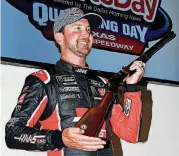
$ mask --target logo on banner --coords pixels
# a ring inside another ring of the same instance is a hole
[[[53,33],[53,24],[56,18],[59,14],[61,9],[72,7],[76,7],[80,8],[85,12],[94,12],[100,14],[104,19],[104,23],[98,28],[91,32],[94,38],[93,47],[100,49],[108,50],[114,52],[124,53],[136,55],[140,55],[148,46],[149,42],[159,39],[164,36],[166,32],[170,31],[172,27],[172,23],[171,19],[168,15],[165,10],[160,7],[161,0],[50,0],[25,0],[21,1],[17,0],[5,0],[16,8],[28,16],[30,23],[34,25],[39,31],[41,31],[44,37],[49,40],[54,40]]]

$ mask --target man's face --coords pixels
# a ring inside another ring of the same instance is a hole
[[[77,56],[80,57],[86,57],[90,51],[92,47],[93,40],[93,36],[91,34],[90,26],[88,20],[83,18],[83,19],[80,20],[68,25],[64,28],[63,37],[63,41],[62,45],[63,47],[64,53],[67,52],[71,52]]]

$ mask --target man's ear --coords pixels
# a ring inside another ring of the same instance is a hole
[[[63,38],[63,34],[61,33],[56,33],[54,36],[54,37],[56,41],[59,45],[62,45]]]

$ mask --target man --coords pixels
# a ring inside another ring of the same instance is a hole
[[[140,122],[141,106],[141,93],[136,83],[140,80],[144,73],[144,64],[141,62],[134,62],[129,69],[137,71],[133,75],[127,78],[125,87],[124,104],[117,104],[117,99],[109,117],[104,124],[99,136],[100,137],[91,137],[83,135],[84,130],[73,126],[85,112],[87,108],[96,106],[102,99],[108,87],[108,81],[101,77],[90,74],[86,61],[86,57],[89,53],[92,47],[93,37],[91,34],[91,30],[101,25],[103,20],[102,17],[97,14],[91,13],[85,14],[78,8],[70,8],[61,11],[54,24],[54,36],[57,47],[58,46],[61,53],[61,58],[57,63],[52,71],[41,70],[38,72],[33,73],[27,77],[23,88],[19,97],[17,105],[12,114],[11,118],[6,125],[6,145],[10,148],[39,151],[48,151],[48,156],[61,156],[59,155],[72,156],[78,155],[85,156],[97,156],[104,155],[113,156],[112,146],[110,142],[106,142],[103,138],[110,141],[112,131],[121,138],[129,142],[137,143]]]

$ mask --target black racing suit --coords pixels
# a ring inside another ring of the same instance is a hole
[[[61,59],[57,63],[54,67],[53,72],[48,72],[44,70],[30,74],[26,79],[18,100],[18,102],[12,114],[11,119],[7,122],[5,131],[6,135],[5,137],[6,143],[9,148],[39,151],[48,151],[48,156],[60,156],[62,153],[66,156],[75,156],[79,155],[84,156],[97,156],[104,155],[112,156],[113,153],[111,145],[101,150],[90,152],[83,151],[69,148],[64,146],[62,139],[62,130],[69,127],[73,127],[78,118],[84,114],[87,108],[96,106],[101,100],[106,92],[107,84],[105,79],[90,73],[88,68],[84,68],[77,66],[75,66]],[[139,88],[134,85],[127,85],[126,90],[124,104],[125,105],[115,104],[108,120],[111,126],[105,123],[103,127],[103,130],[100,134],[101,137],[107,137],[110,139],[111,130],[123,139],[129,142],[137,142],[140,121],[141,105],[140,93]]]

